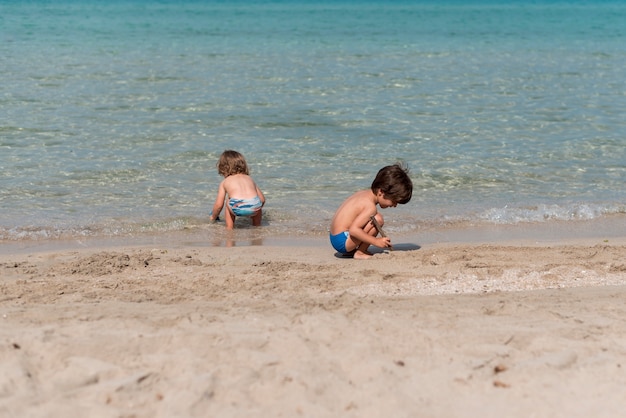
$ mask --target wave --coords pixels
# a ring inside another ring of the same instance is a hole
[[[496,224],[514,224],[530,222],[565,221],[588,220],[597,219],[604,216],[615,214],[622,214],[626,213],[626,205],[620,204],[605,205],[580,203],[576,204],[559,205],[555,204],[542,204],[530,207],[512,208],[506,207],[488,209],[478,215],[479,219]]]

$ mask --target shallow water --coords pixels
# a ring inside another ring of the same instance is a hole
[[[411,234],[458,225],[508,225],[583,221],[610,217],[622,231],[626,209],[626,120],[626,48],[626,2],[587,2],[580,4],[553,2],[390,2],[383,4],[366,1],[321,2],[281,1],[262,3],[244,0],[230,3],[121,1],[111,2],[4,2],[0,7],[3,94],[0,98],[0,240],[7,241],[55,238],[133,236],[199,228],[219,238],[219,228],[205,225],[220,180],[214,164],[224,148],[244,152],[255,178],[268,198],[262,235],[324,235],[335,208],[353,191],[368,187],[379,168],[403,159],[410,167],[415,196],[407,206],[386,210],[387,230],[397,234]]]

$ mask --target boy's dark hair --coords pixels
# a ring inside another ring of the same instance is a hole
[[[402,163],[398,163],[393,165],[387,166],[380,169],[371,186],[371,190],[375,193],[381,190],[385,198],[393,201],[399,204],[406,204],[411,200],[413,187],[412,182],[408,174],[409,170],[407,166]]]

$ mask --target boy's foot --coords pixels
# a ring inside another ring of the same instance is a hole
[[[353,258],[356,259],[368,259],[372,257],[373,255],[373,254],[366,251],[365,252],[363,251],[357,250],[354,254]]]

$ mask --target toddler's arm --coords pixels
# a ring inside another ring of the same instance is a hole
[[[226,197],[226,193],[224,185],[224,181],[222,181],[218,189],[218,193],[210,215],[210,221],[213,222],[219,219],[219,215],[223,208],[225,201]]]

